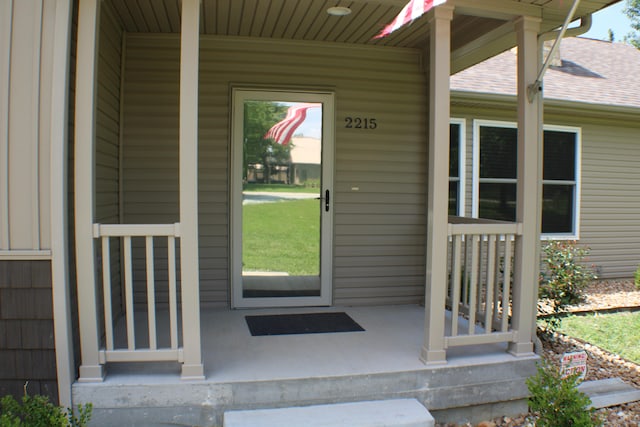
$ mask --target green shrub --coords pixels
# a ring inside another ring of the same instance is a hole
[[[577,389],[579,378],[577,374],[564,378],[558,369],[545,361],[539,364],[537,374],[526,381],[530,396],[528,400],[530,410],[536,415],[536,427],[587,427],[600,426],[601,422],[597,417],[593,408],[589,408],[591,401],[586,395]]]
[[[591,282],[597,278],[592,267],[585,264],[585,258],[589,253],[589,249],[579,246],[574,242],[552,241],[542,247],[542,265],[539,283],[539,298],[549,300],[553,311],[547,319],[547,329],[554,332],[560,325],[561,319],[568,306],[579,304],[585,300],[585,289]]]
[[[640,265],[639,265],[634,274],[634,283],[637,289],[640,290]]]
[[[51,403],[46,396],[37,395],[31,396],[25,394],[19,403],[12,395],[7,395],[0,400],[0,427],[82,427],[87,426],[91,416],[92,408],[92,404],[82,405],[78,405],[78,411],[77,415],[72,409],[64,409]]]

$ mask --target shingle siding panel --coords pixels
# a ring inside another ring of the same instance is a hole
[[[15,350],[0,350],[0,378],[4,381],[0,381],[0,384],[7,379],[11,380],[16,379],[16,374],[17,370],[16,365],[16,354]]]
[[[46,349],[51,350],[55,349],[53,323],[49,320],[26,320],[21,322],[21,333],[22,349]]]
[[[0,349],[18,349],[22,347],[22,343],[21,320],[2,320],[0,323]]]
[[[8,262],[0,262],[0,289],[5,288],[33,288],[35,287],[50,288],[51,284],[51,266],[49,261],[20,260],[12,261],[10,266]]]
[[[43,288],[50,289],[52,281],[51,272],[51,266],[49,261],[31,261],[31,267],[30,265],[31,275],[31,287],[38,288]]]
[[[4,319],[52,319],[52,301],[50,289],[7,289],[0,292],[0,316]]]
[[[15,261],[1,260],[0,265],[0,395],[10,394],[21,396],[24,392],[24,384],[28,382],[28,393],[33,394],[46,394],[52,401],[57,402],[56,364],[54,344],[51,279],[51,266],[49,261]]]
[[[24,384],[22,381],[14,380],[2,380],[0,383],[0,396],[11,395],[15,396],[19,396],[23,395],[24,391]],[[28,390],[32,391],[31,386]],[[1,367],[0,372],[2,372]]]
[[[15,364],[16,368],[15,377],[18,378],[28,379],[33,378],[39,380],[56,380],[55,352],[52,350],[15,350]]]

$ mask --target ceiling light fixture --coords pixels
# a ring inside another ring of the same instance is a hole
[[[352,12],[350,8],[346,7],[339,6],[335,6],[333,7],[329,7],[326,12],[330,15],[335,16],[344,16],[348,15]]]

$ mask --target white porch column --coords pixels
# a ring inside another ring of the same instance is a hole
[[[447,5],[434,8],[430,23],[429,112],[429,139],[428,190],[427,207],[428,211],[425,308],[425,337],[420,359],[427,364],[446,363],[445,340],[445,306],[447,275],[448,213],[450,98],[450,55],[451,21],[453,17],[453,8]]]
[[[79,372],[81,382],[103,381],[103,370],[99,360],[99,345],[96,290],[95,255],[93,232],[94,210],[95,130],[96,90],[100,0],[80,0],[78,13],[75,120],[75,154],[74,158],[75,178],[75,222],[76,262],[81,353],[81,364]]]
[[[198,202],[198,126],[199,46],[200,0],[182,0],[181,35],[180,98],[179,160],[180,202],[180,234],[182,311],[183,329],[183,355],[182,378],[187,380],[204,379],[204,373],[201,354],[199,285]]]
[[[533,335],[535,331],[536,309],[539,263],[541,215],[542,140],[541,117],[542,94],[538,94],[530,103],[527,97],[527,89],[536,79],[540,66],[540,58],[537,38],[540,22],[538,18],[522,17],[515,22],[518,47],[518,72],[517,95],[518,99],[517,198],[516,221],[522,224],[522,235],[517,238],[515,248],[512,328],[517,332],[515,341],[510,344],[509,351],[516,355],[530,355],[533,351]]]
[[[72,9],[70,0],[57,0],[55,4],[55,24],[53,38],[53,56],[50,136],[51,140],[51,155],[50,159],[51,175],[50,187],[52,196],[50,201],[51,217],[51,247],[52,259],[51,263],[52,275],[54,321],[54,331],[59,404],[64,407],[72,407],[71,385],[75,377],[70,290],[69,286],[68,255],[68,182],[67,178],[68,162],[68,113],[69,61]]]

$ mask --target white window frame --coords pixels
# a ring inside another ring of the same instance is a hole
[[[450,118],[450,125],[452,124],[459,125],[459,136],[458,159],[459,170],[458,171],[458,203],[456,216],[465,216],[465,211],[466,165],[466,119],[462,118]],[[449,182],[455,182],[456,178],[449,177]]]
[[[578,127],[559,125],[544,125],[543,131],[558,131],[576,134],[575,160],[575,181],[543,180],[543,185],[564,184],[572,184],[574,189],[574,203],[572,223],[573,233],[545,233],[540,236],[544,240],[575,240],[579,239],[580,214],[581,198],[581,168],[582,146],[582,130]],[[479,175],[480,147],[480,127],[497,127],[517,129],[517,124],[513,122],[489,120],[473,120],[473,127],[472,152],[472,218],[479,218],[479,189],[480,179]],[[517,183],[517,179],[484,179],[483,182]]]

